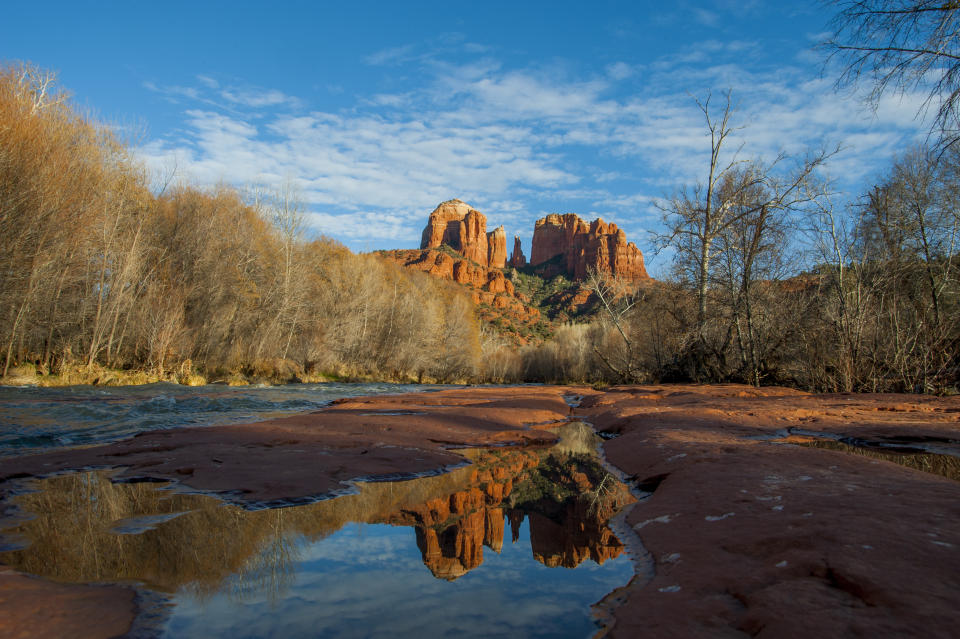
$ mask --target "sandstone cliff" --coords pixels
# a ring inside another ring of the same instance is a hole
[[[600,218],[589,224],[574,214],[551,214],[536,222],[530,262],[532,266],[546,265],[543,270],[546,277],[563,274],[577,280],[586,279],[589,268],[629,280],[644,280],[649,278],[645,269],[642,254],[634,243],[628,243],[624,232],[612,223],[608,224]]]
[[[454,199],[442,203],[430,214],[428,222],[422,234],[421,249],[437,248],[445,244],[469,259],[483,266],[489,265],[490,254],[486,229],[486,217],[481,213],[460,200]],[[503,251],[505,260],[505,238]]]
[[[512,268],[523,268],[527,262],[522,250],[521,241],[519,236],[515,236],[513,252],[510,257],[509,263]]]
[[[487,265],[491,268],[505,268],[507,258],[506,241],[506,233],[504,227],[501,225],[491,232],[487,234],[488,248],[488,258]]]
[[[584,284],[590,269],[636,282],[648,280],[642,253],[616,225],[599,219],[589,224],[574,214],[550,215],[536,222],[530,261],[524,255],[520,238],[514,237],[513,250],[508,259],[506,232],[502,225],[487,233],[487,216],[461,200],[453,199],[442,203],[433,210],[423,231],[420,250],[381,251],[380,255],[402,265],[468,287],[479,318],[490,325],[495,332],[519,346],[543,341],[552,331],[551,324],[585,318],[595,312],[597,301]],[[557,274],[572,279],[573,283],[552,281]],[[503,272],[508,263],[514,270]]]

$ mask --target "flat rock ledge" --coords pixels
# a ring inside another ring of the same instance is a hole
[[[609,599],[610,637],[728,637],[955,636],[960,623],[960,482],[873,456],[805,446],[812,437],[845,438],[917,447],[942,454],[949,464],[960,465],[960,399],[904,395],[815,395],[788,389],[739,386],[662,385],[617,387],[602,391],[581,387],[477,387],[416,394],[342,400],[320,411],[251,424],[151,432],[118,443],[0,461],[0,479],[40,476],[92,467],[120,468],[118,478],[168,480],[252,507],[292,503],[333,495],[355,479],[434,473],[464,460],[449,449],[468,446],[543,444],[556,439],[548,426],[573,418],[586,420],[606,436],[605,457],[651,495],[630,509],[625,521],[640,538],[633,552],[650,556],[653,575],[640,575]],[[129,587],[52,584],[0,567],[0,636],[56,637],[66,628],[83,628],[89,637],[118,635],[130,629],[136,615],[135,592]],[[91,609],[110,611],[102,620],[91,621]]]

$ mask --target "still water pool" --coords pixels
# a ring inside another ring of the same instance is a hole
[[[406,481],[358,483],[355,493],[306,505],[250,511],[209,496],[179,493],[175,485],[113,482],[109,471],[92,471],[19,482],[0,507],[8,516],[0,525],[0,564],[62,583],[128,583],[140,589],[145,608],[132,634],[143,637],[436,637],[441,636],[588,637],[599,628],[590,606],[630,580],[635,570],[623,544],[609,527],[609,519],[635,498],[596,458],[596,438],[584,423],[563,425],[559,445],[547,448],[507,448],[462,450],[472,463],[445,474]],[[204,393],[174,388],[153,395],[178,411],[206,406],[191,424],[240,421],[289,409],[297,401],[317,407],[333,397],[271,389],[220,390]],[[100,436],[110,439],[144,426],[140,420],[152,396],[128,391],[88,399],[88,391],[71,390],[58,400],[54,392],[20,401],[77,407],[90,401],[102,413],[117,405],[121,412]],[[49,426],[61,443],[81,430],[74,422]],[[335,391],[372,395],[369,384]],[[21,418],[25,432],[43,409]],[[173,427],[169,413],[151,427]],[[90,412],[81,411],[78,421],[91,421]],[[399,392],[398,388],[380,384],[383,392]],[[232,395],[240,406],[229,406]]]

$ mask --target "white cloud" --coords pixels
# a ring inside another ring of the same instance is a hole
[[[692,10],[693,17],[697,22],[705,26],[712,27],[716,26],[718,24],[720,17],[717,13],[702,8],[698,8]]]
[[[634,69],[627,63],[621,61],[607,66],[606,72],[609,77],[615,80],[623,80],[634,74]]]
[[[225,89],[219,93],[225,99],[233,103],[255,108],[288,104],[292,106],[298,106],[300,101],[276,90],[247,90]]]
[[[198,74],[195,78],[208,88],[215,89],[219,89],[219,84],[217,80],[209,76]]]
[[[395,240],[398,245],[415,245],[426,214],[439,202],[457,196],[485,209],[491,225],[507,224],[508,235],[525,234],[546,206],[563,211],[612,210],[633,231],[632,219],[655,224],[651,201],[702,178],[710,143],[703,116],[692,96],[704,99],[712,87],[712,114],[718,115],[729,87],[738,106],[732,122],[746,127],[735,134],[727,150],[742,148],[742,157],[771,159],[782,151],[800,154],[809,146],[842,143],[846,149],[831,161],[831,174],[848,188],[886,164],[894,151],[915,139],[923,124],[914,118],[924,96],[914,94],[884,98],[875,111],[865,111],[856,99],[834,92],[831,81],[811,75],[804,67],[748,68],[744,60],[758,43],[747,41],[725,42],[706,40],[678,55],[668,55],[642,67],[614,61],[593,76],[571,75],[564,68],[506,69],[491,56],[460,64],[439,61],[427,52],[416,58],[413,45],[384,50],[367,57],[368,64],[414,64],[424,80],[401,93],[373,93],[344,111],[306,110],[302,101],[279,90],[230,85],[198,75],[199,87],[148,85],[150,90],[179,101],[192,101],[204,107],[185,110],[185,130],[165,139],[152,141],[140,150],[150,165],[159,169],[174,164],[198,183],[261,183],[294,177],[310,205],[314,227],[362,250],[367,243]],[[635,94],[624,95],[617,82],[636,74],[643,80]],[[453,33],[450,46],[467,47]]]
[[[193,87],[173,86],[161,86],[151,81],[147,81],[142,84],[145,88],[152,92],[158,93],[163,95],[172,101],[178,102],[178,98],[185,98],[191,100],[202,100],[201,91]]]
[[[414,45],[405,45],[381,50],[380,50],[366,57],[364,60],[368,65],[380,65],[399,64],[410,59],[415,48]]]

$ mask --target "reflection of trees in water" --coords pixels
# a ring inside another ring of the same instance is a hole
[[[24,572],[70,582],[137,580],[165,593],[185,588],[201,598],[220,590],[226,582],[235,598],[243,601],[261,592],[276,600],[292,582],[302,544],[328,536],[350,522],[416,526],[425,562],[439,576],[460,575],[480,564],[484,545],[498,552],[503,545],[505,512],[516,537],[519,519],[534,513],[546,519],[536,526],[539,547],[567,554],[554,564],[563,565],[605,555],[586,546],[619,548],[619,543],[605,527],[607,519],[631,498],[623,485],[611,480],[596,459],[584,454],[554,454],[531,448],[465,451],[474,464],[443,475],[402,482],[360,484],[358,493],[303,506],[249,512],[214,498],[157,489],[156,483],[111,483],[109,471],[93,471],[53,477],[36,483],[39,490],[13,498],[19,507],[35,517],[8,530],[32,541],[27,549],[0,554],[0,561]],[[576,433],[564,438],[566,450],[584,450],[587,439]],[[576,530],[597,531],[592,537],[570,537]],[[172,518],[159,523],[148,518],[165,515]],[[116,525],[136,534],[116,534]]]
[[[583,422],[571,422],[558,429],[559,441],[550,449],[552,453],[558,454],[585,455],[595,459],[597,448],[597,436],[592,428]]]
[[[108,471],[91,471],[49,478],[36,482],[37,491],[14,497],[15,504],[34,517],[6,531],[32,541],[28,549],[0,554],[0,562],[25,572],[67,582],[85,582],[137,580],[165,593],[184,588],[201,597],[219,590],[226,579],[241,574],[243,597],[260,581],[282,583],[296,554],[293,549],[299,538],[309,541],[325,538],[352,521],[367,523],[383,522],[393,513],[441,495],[447,495],[469,482],[469,467],[445,475],[406,482],[361,484],[359,493],[297,507],[252,511],[225,504],[217,498],[161,490],[153,483],[112,483]],[[111,530],[117,523],[138,524],[137,518],[184,513],[140,534],[117,534]]]
[[[865,457],[893,462],[906,467],[942,476],[953,480],[960,481],[960,457],[955,457],[951,455],[918,452],[916,453],[889,451],[881,449],[855,446],[839,441],[829,440],[811,439],[807,441],[800,441],[794,442],[809,447],[840,451]]]
[[[535,559],[548,566],[573,568],[588,559],[600,564],[623,553],[623,546],[606,524],[610,518],[624,506],[635,500],[626,486],[603,468],[595,455],[550,453],[517,489],[509,500],[513,509],[510,518],[514,538],[518,537],[518,529],[525,513],[529,521],[531,545]]]
[[[299,535],[285,529],[284,520],[287,509],[279,508],[267,511],[274,522],[273,529],[267,537],[259,550],[246,561],[238,573],[230,579],[230,591],[232,598],[241,601],[253,598],[260,593],[266,593],[272,605],[281,599],[294,582],[295,567],[300,559],[301,547]]]

